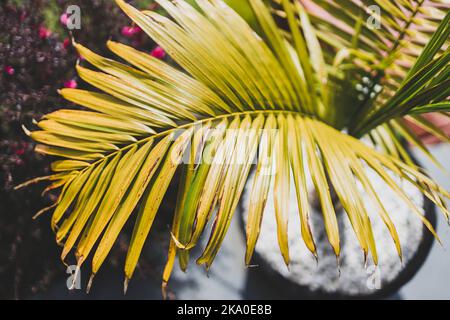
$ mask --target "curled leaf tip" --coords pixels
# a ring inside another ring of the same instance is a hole
[[[55,203],[50,206],[44,208],[37,212],[32,218],[34,220],[35,220],[41,216],[41,215],[55,207],[59,203]]]
[[[62,263],[63,263],[66,268],[70,266],[69,265],[65,260],[66,254],[63,253],[60,258]]]
[[[31,136],[31,131],[28,130],[25,126],[26,125],[23,125],[21,126],[24,132],[27,136]]]
[[[171,233],[171,237],[175,244],[179,249],[187,249],[185,245],[182,244],[172,232]]]

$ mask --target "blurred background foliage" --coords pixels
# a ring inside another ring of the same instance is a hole
[[[104,45],[108,39],[113,39],[133,46],[150,54],[156,45],[129,21],[112,0],[3,0],[0,5],[0,104],[0,242],[2,246],[0,253],[0,299],[12,299],[29,298],[39,293],[45,292],[58,278],[65,277],[65,268],[59,259],[60,249],[54,245],[55,240],[45,216],[32,221],[33,214],[49,204],[56,195],[50,193],[41,198],[39,194],[43,187],[39,185],[18,192],[13,190],[14,186],[33,177],[44,175],[48,172],[49,158],[44,158],[33,152],[33,145],[20,128],[22,124],[29,125],[43,115],[63,106],[71,106],[58,95],[57,90],[63,87],[83,87],[84,85],[77,79],[74,66],[80,58],[71,46],[71,36],[84,45],[99,53],[111,56]],[[64,24],[64,13],[68,5],[78,5],[81,10],[81,30],[74,30],[72,35]],[[152,0],[131,1],[136,7],[156,9]],[[126,248],[126,243],[119,242],[116,249]],[[116,258],[113,254],[110,265],[114,268]]]

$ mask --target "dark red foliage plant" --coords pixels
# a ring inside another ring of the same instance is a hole
[[[0,242],[5,249],[0,250],[0,298],[15,299],[28,298],[47,289],[57,276],[64,276],[65,272],[64,266],[58,261],[59,251],[54,244],[55,240],[45,219],[32,220],[33,214],[50,204],[57,195],[50,193],[40,198],[38,190],[42,190],[42,185],[14,192],[14,186],[33,177],[46,175],[49,161],[33,152],[34,146],[23,132],[22,125],[33,126],[33,120],[59,107],[69,105],[56,93],[59,88],[83,86],[76,77],[74,65],[80,58],[72,47],[71,37],[95,51],[108,56],[104,43],[111,37],[150,53],[154,48],[154,44],[129,22],[112,1],[90,0],[74,0],[70,1],[58,0],[7,0],[0,3],[0,203]],[[81,8],[81,29],[69,32],[65,25],[65,9],[73,3]],[[152,1],[144,1],[143,5],[149,5]],[[123,31],[133,30],[132,35]],[[39,263],[35,261],[40,256]]]

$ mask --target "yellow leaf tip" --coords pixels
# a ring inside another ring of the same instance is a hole
[[[161,287],[163,300],[167,300],[167,285],[168,285],[167,281],[163,280],[162,283]]]
[[[130,280],[130,278],[126,277],[125,276],[124,283],[123,294],[126,295],[127,293],[128,287]]]
[[[283,258],[286,266],[289,271],[290,260],[290,258],[289,254],[283,254]]]
[[[20,126],[22,127],[22,129],[27,136],[31,136],[31,131],[28,130],[25,125]]]
[[[32,220],[36,220],[44,213],[43,210],[38,211],[34,216],[33,214]]]
[[[86,294],[89,294],[90,291],[92,286],[93,280],[95,276],[95,273],[92,273],[90,276],[86,289]]]

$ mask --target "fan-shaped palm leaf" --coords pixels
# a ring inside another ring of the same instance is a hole
[[[249,0],[260,30],[257,35],[245,20],[219,0],[197,0],[198,10],[183,1],[156,0],[173,19],[148,11],[141,12],[120,0],[116,2],[130,18],[163,47],[180,68],[176,68],[125,45],[109,41],[108,48],[129,64],[123,64],[100,56],[79,44],[74,45],[80,53],[97,71],[78,65],[77,69],[81,78],[102,92],[64,89],[60,92],[66,99],[85,107],[91,111],[60,110],[46,116],[37,124],[42,130],[27,133],[39,143],[35,151],[64,158],[53,164],[54,175],[42,178],[53,181],[49,189],[62,187],[52,219],[52,225],[63,248],[62,259],[74,249],[80,266],[93,251],[92,272],[97,273],[127,220],[137,213],[135,225],[125,265],[126,283],[132,277],[145,241],[170,182],[179,168],[182,172],[167,265],[163,275],[166,284],[178,252],[182,269],[188,266],[190,249],[199,244],[200,236],[210,228],[209,239],[197,263],[210,267],[226,234],[253,164],[256,168],[248,211],[246,264],[250,264],[270,187],[273,180],[279,245],[285,262],[289,263],[287,204],[291,184],[296,187],[302,236],[308,248],[316,256],[316,245],[309,223],[309,206],[306,194],[306,177],[310,175],[320,200],[329,241],[337,257],[340,253],[339,230],[329,188],[334,188],[351,222],[363,252],[377,262],[377,249],[363,199],[356,185],[361,184],[373,201],[391,234],[401,257],[401,248],[395,227],[366,175],[366,167],[370,167],[403,199],[434,234],[434,229],[391,176],[396,175],[413,183],[449,216],[441,197],[450,197],[448,193],[428,178],[420,168],[399,158],[380,153],[374,148],[343,132],[336,121],[338,108],[347,102],[333,99],[336,83],[330,80],[340,68],[329,64],[307,14],[297,2],[281,1],[291,32],[280,30],[267,6],[260,0]],[[417,91],[417,81],[441,83],[430,73],[448,68],[448,51],[434,60],[435,47],[429,59],[419,59],[416,73],[408,77],[392,98],[406,104]],[[448,106],[431,94],[426,102],[401,108],[391,102],[394,111],[380,123],[372,113],[362,117],[365,132],[408,113],[416,114],[433,110],[448,111]],[[445,26],[433,36],[438,40],[446,31]]]

